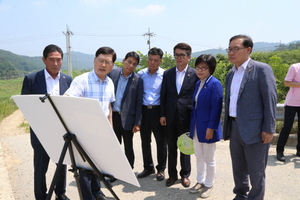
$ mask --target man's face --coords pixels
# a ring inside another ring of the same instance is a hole
[[[62,56],[59,52],[55,51],[48,54],[47,58],[45,58],[43,57],[42,59],[46,67],[47,72],[54,78],[57,76],[61,68],[62,64]]]
[[[95,72],[99,78],[105,78],[107,74],[111,71],[114,65],[113,61],[113,55],[111,54],[99,54],[94,60],[94,70]]]
[[[228,57],[230,61],[230,62],[238,67],[242,65],[249,57],[251,52],[251,47],[245,48],[243,45],[243,38],[237,38],[239,39],[232,40],[229,45],[228,50],[229,48]]]
[[[153,55],[149,54],[148,57],[148,68],[150,71],[154,71],[158,70],[158,69],[160,65],[162,60],[159,55]]]
[[[190,55],[187,55],[186,51],[181,49],[175,49],[174,55],[176,63],[176,66],[179,67],[185,68],[187,65],[191,57]]]
[[[123,59],[123,74],[127,76],[131,74],[136,68],[136,67],[138,64],[138,60],[132,57],[128,57],[125,61],[125,59]]]

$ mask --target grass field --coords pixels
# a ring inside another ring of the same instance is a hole
[[[17,78],[19,79],[1,80],[0,81],[0,121],[1,121],[6,117],[11,114],[16,110],[18,109],[18,108],[11,97],[12,95],[16,95],[20,94],[22,85],[23,78]]]

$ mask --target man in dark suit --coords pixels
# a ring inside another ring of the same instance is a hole
[[[180,135],[186,132],[189,132],[190,120],[192,105],[192,96],[194,91],[195,83],[199,80],[194,69],[187,65],[190,59],[192,50],[188,44],[180,43],[175,46],[173,50],[176,63],[176,66],[164,72],[161,91],[161,115],[160,122],[162,126],[165,126],[168,148],[168,168],[169,178],[166,182],[166,186],[169,187],[174,184],[178,177],[176,166],[177,166],[177,140]],[[189,177],[191,170],[190,156],[180,153],[180,157],[181,169],[180,174],[181,178],[181,182],[184,187],[189,187],[190,183]]]
[[[60,72],[61,67],[62,63],[63,55],[61,48],[55,45],[49,45],[45,47],[43,53],[43,57],[42,59],[46,67],[46,68],[40,71],[36,72],[30,74],[25,76],[23,83],[21,94],[23,95],[28,94],[41,94],[62,95],[69,87],[71,83],[72,78]],[[33,148],[34,152],[34,191],[36,200],[45,200],[47,195],[46,177],[46,173],[48,168],[49,161],[49,157],[39,140],[31,128],[30,130],[31,140],[31,144]],[[65,194],[66,190],[66,167],[64,164],[63,167],[59,174],[55,189],[56,196],[56,200],[70,200]]]
[[[116,135],[120,143],[122,142],[122,137],[124,142],[125,154],[132,168],[134,168],[134,159],[135,159],[133,147],[133,134],[140,130],[142,113],[143,82],[134,71],[136,67],[139,63],[140,58],[138,54],[134,51],[127,53],[123,60],[124,68],[116,68],[111,71],[108,75],[112,80],[114,84],[115,88],[115,93],[116,101],[112,103],[113,117],[113,127]],[[109,181],[114,181],[114,178]]]
[[[277,99],[276,86],[274,75],[271,67],[267,64],[255,61],[250,58],[253,46],[252,39],[245,35],[236,35],[230,39],[229,47],[227,50],[229,59],[234,65],[231,71],[227,75],[226,82],[224,132],[224,139],[230,139],[230,149],[232,162],[233,174],[235,185],[233,191],[236,195],[234,199],[239,200],[243,199],[260,200],[264,199],[265,185],[265,169],[267,165],[269,147],[275,131],[275,124],[276,120],[275,116]],[[249,184],[249,178],[252,187],[251,190]]]

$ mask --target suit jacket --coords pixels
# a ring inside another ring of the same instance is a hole
[[[197,98],[197,104],[195,108],[195,102],[194,100],[198,90],[201,81],[197,81],[193,96],[193,109],[191,117],[190,133],[190,137],[193,138],[195,133],[195,125],[197,130],[196,134],[199,142],[209,143],[213,143],[220,140],[222,136],[222,130],[220,121],[222,109],[223,99],[223,91],[222,86],[219,80],[212,76],[209,76],[206,80]],[[205,139],[206,133],[207,128],[214,129],[214,133],[213,138],[209,140]]]
[[[132,130],[133,126],[136,125],[141,126],[142,110],[143,86],[143,81],[136,73],[132,73],[129,78],[122,98],[121,103],[121,108],[120,113],[121,117],[122,125],[125,130]],[[108,75],[112,80],[115,86],[115,95],[118,86],[118,82],[120,77],[122,68],[114,68]]]
[[[23,81],[23,84],[21,92],[22,95],[31,94],[43,94],[41,95],[47,94],[47,89],[44,71],[44,68],[43,70],[26,75]],[[65,92],[69,87],[72,81],[72,78],[66,74],[60,73],[59,85],[60,87],[60,95],[63,95]],[[34,132],[30,128],[31,137],[31,141],[32,145],[36,145],[40,143]]]
[[[243,141],[248,144],[253,144],[262,141],[261,134],[262,131],[273,133],[275,132],[275,128],[276,118],[275,119],[277,98],[276,85],[274,75],[272,69],[269,65],[250,59],[240,86],[237,102],[237,123],[240,134]],[[230,88],[234,72],[231,70],[226,77],[226,87],[225,106],[224,127],[223,132],[224,136],[224,140],[230,138],[231,126],[231,122],[229,116]]]
[[[192,108],[192,97],[194,90],[195,84],[199,79],[196,74],[195,69],[188,66],[185,75],[181,89],[178,95],[176,85],[176,66],[164,72],[161,91],[161,117],[166,117],[166,122],[168,126],[173,122],[176,110],[178,110],[179,117],[181,122],[185,129],[189,130],[190,123],[190,119]]]

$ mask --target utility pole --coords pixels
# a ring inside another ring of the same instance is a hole
[[[148,28],[148,32],[142,35],[144,36],[148,36],[147,44],[149,45],[149,51],[151,48],[151,42],[150,41],[151,37],[153,37],[155,35],[152,31],[150,34],[150,28]]]
[[[72,77],[72,68],[71,53],[70,38],[71,34],[72,36],[73,34],[69,29],[68,25],[67,24],[67,29],[66,33],[63,32],[64,35],[66,35],[66,46],[68,61],[68,75]]]

